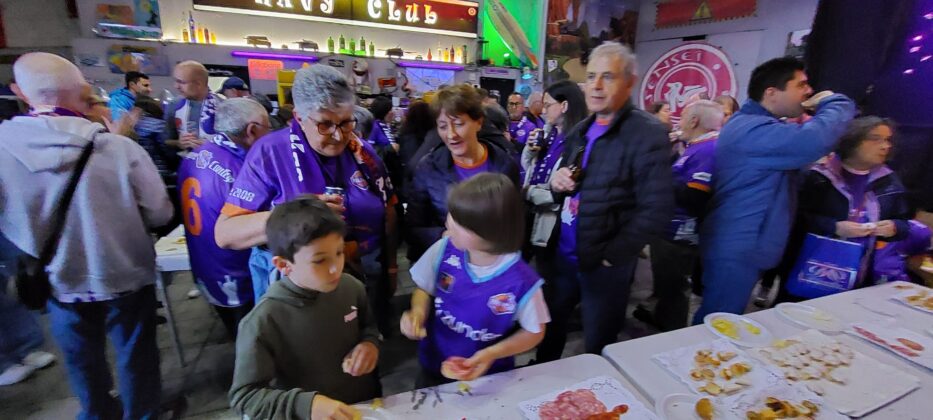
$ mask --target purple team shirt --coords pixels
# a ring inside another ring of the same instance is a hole
[[[373,125],[368,138],[367,141],[370,145],[377,146],[388,146],[397,142],[392,134],[388,124],[380,120],[374,120]]]
[[[523,115],[521,119],[517,121],[510,121],[509,126],[509,132],[513,141],[523,145],[526,143],[528,136],[531,132],[533,130],[540,127],[538,123],[530,119],[527,115]]]
[[[712,192],[715,145],[719,132],[711,132],[697,138],[688,143],[683,155],[672,165],[673,182],[708,193]],[[678,203],[675,207],[675,213],[668,232],[668,238],[675,241],[685,241],[693,245],[698,245],[698,219],[699,215],[687,210],[683,203]]]
[[[385,213],[387,205],[394,205],[395,196],[384,165],[367,142],[353,140],[340,156],[329,159],[322,157],[310,147],[297,121],[293,121],[289,128],[273,132],[259,140],[248,152],[243,168],[234,182],[223,213],[232,216],[240,214],[270,210],[274,206],[307,194],[323,194],[326,186],[343,188],[346,200],[348,232],[347,239],[358,241],[361,255],[377,249],[385,230]]]
[[[214,233],[216,223],[237,174],[243,165],[246,152],[222,135],[215,135],[213,140],[196,149],[181,162],[178,172],[181,200],[184,216],[186,240],[192,272],[198,284],[206,291],[205,295],[211,304],[228,307],[235,307],[253,301],[251,277],[248,265],[250,250],[238,251],[223,249],[217,246]]]
[[[433,309],[425,322],[426,336],[419,344],[419,359],[423,368],[435,374],[440,374],[441,364],[448,358],[454,356],[469,358],[478,351],[493,345],[505,338],[514,330],[520,308],[527,303],[535,291],[543,282],[538,274],[518,257],[500,271],[487,277],[478,277],[469,270],[467,253],[455,247],[452,242],[447,241],[440,259],[437,263],[437,275]],[[514,366],[514,357],[507,357],[494,361],[487,374],[511,370]]]
[[[481,162],[472,166],[466,167],[454,162],[454,167],[460,181],[465,180],[480,173],[489,172],[488,151],[485,145],[481,145],[485,150],[484,155]]]
[[[580,193],[578,192],[572,196],[566,198],[561,211],[561,227],[559,241],[559,251],[566,260],[575,265],[577,264],[578,258],[576,252],[576,244],[577,218],[580,202]],[[595,141],[608,131],[610,121],[606,121],[604,125],[597,120],[594,120],[586,132],[585,137],[587,141],[584,152],[581,169],[585,169],[588,163]]]

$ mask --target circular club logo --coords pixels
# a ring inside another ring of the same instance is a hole
[[[664,54],[650,67],[645,76],[641,87],[639,99],[640,106],[645,109],[653,103],[664,102],[670,105],[672,122],[676,124],[688,99],[695,95],[706,95],[711,99],[721,95],[736,96],[737,90],[736,78],[730,61],[723,51],[708,44],[700,43],[688,43],[677,47]]]

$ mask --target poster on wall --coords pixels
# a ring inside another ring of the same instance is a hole
[[[439,90],[441,85],[451,85],[455,83],[455,71],[451,70],[412,68],[406,68],[406,76],[408,80],[408,86],[412,91],[413,94]]]
[[[135,21],[135,25],[140,26],[161,28],[160,13],[158,0],[134,0]]]
[[[630,47],[634,47],[638,15],[639,1],[633,0],[549,0],[547,15],[547,22],[545,52],[546,60],[553,61],[554,65],[548,65],[545,74],[546,85],[566,78],[580,83],[584,80],[585,66],[582,59],[594,47],[607,40],[622,42]]]
[[[757,0],[667,0],[658,2],[656,7],[655,24],[656,29],[713,22],[751,16],[756,12]]]
[[[107,53],[107,60],[111,73],[125,73],[129,71],[137,71],[145,73],[149,75],[164,76],[170,75],[171,70],[167,56],[159,54],[158,50],[154,47],[144,47],[115,44],[110,46]]]
[[[785,51],[785,56],[792,56],[802,60],[804,57],[810,32],[810,29],[804,29],[791,32],[788,35],[788,39]]]
[[[654,103],[661,102],[669,104],[671,111],[671,120],[675,125],[679,122],[681,113],[688,99],[697,96],[711,99],[721,95],[736,97],[738,86],[732,62],[726,54],[717,47],[704,43],[686,43],[671,49],[654,62],[643,76],[639,93],[637,106],[645,110]]]

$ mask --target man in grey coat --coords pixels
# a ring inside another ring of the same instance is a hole
[[[55,255],[46,269],[54,291],[47,305],[53,334],[62,350],[72,388],[81,405],[82,412],[77,418],[149,418],[157,415],[161,390],[158,347],[156,342],[155,255],[149,229],[167,223],[174,212],[157,169],[144,149],[126,137],[105,132],[103,127],[84,118],[91,89],[76,66],[62,57],[46,53],[28,53],[19,58],[13,66],[19,94],[30,106],[30,114],[0,123],[0,232],[22,251],[36,257],[49,234],[53,211],[85,145],[92,140],[95,147],[75,192]],[[114,349],[122,409],[109,393],[114,386],[106,357],[105,336],[109,336]]]

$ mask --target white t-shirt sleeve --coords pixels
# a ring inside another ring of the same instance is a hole
[[[541,332],[541,324],[549,323],[551,320],[541,287],[543,280],[541,280],[527,293],[530,295],[525,302],[520,302],[517,314],[516,314],[521,328],[532,333],[537,333]]]
[[[442,238],[429,247],[426,251],[409,270],[413,282],[421,289],[431,295],[435,295],[435,289],[437,278],[437,271],[440,264],[440,259],[447,244],[448,238]]]

